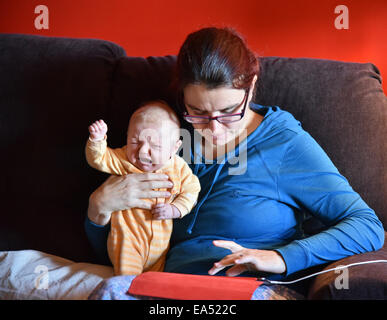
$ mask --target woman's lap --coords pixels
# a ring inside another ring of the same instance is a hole
[[[134,295],[127,294],[132,281],[136,276],[116,276],[102,281],[93,291],[89,296],[89,300],[160,300],[160,298],[156,298]],[[265,285],[261,285],[253,293],[251,300],[301,300],[305,298],[298,293],[284,286],[278,285],[273,285],[269,286]]]

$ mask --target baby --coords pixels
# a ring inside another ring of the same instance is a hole
[[[171,196],[167,198],[144,199],[153,203],[152,211],[136,208],[114,212],[111,217],[111,229],[108,239],[108,252],[116,275],[136,275],[146,271],[163,271],[173,223],[171,219],[180,218],[189,213],[195,204],[200,190],[199,180],[193,173],[185,161],[176,154],[181,144],[179,129],[180,125],[177,116],[170,107],[161,101],[152,101],[139,108],[130,119],[127,135],[127,145],[121,148],[115,149],[108,148],[106,140],[107,126],[102,120],[94,122],[89,128],[90,135],[86,147],[86,157],[89,164],[93,167],[101,171],[117,175],[123,175],[134,173],[154,172],[167,174],[173,183],[173,187],[170,191]]]

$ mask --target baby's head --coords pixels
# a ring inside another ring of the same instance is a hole
[[[165,165],[168,161],[178,150],[181,144],[180,135],[180,124],[178,118],[175,113],[165,102],[157,100],[146,103],[134,112],[130,119],[127,135],[127,157],[130,162],[142,171],[151,172],[158,170]]]

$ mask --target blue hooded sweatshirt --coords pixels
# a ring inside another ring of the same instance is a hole
[[[197,204],[191,213],[181,219],[175,219],[174,223],[170,249],[167,256],[165,271],[170,272],[198,274],[207,274],[213,264],[232,252],[226,249],[215,247],[211,242],[216,239],[231,240],[247,248],[264,249],[272,249],[281,254],[286,264],[286,276],[303,269],[356,254],[376,250],[382,247],[384,240],[384,228],[374,212],[350,186],[315,140],[302,128],[300,123],[288,112],[282,110],[278,107],[265,107],[251,103],[250,108],[264,116],[262,123],[230,153],[210,164],[201,156],[199,144],[195,145],[191,169],[199,177],[202,188]],[[301,227],[303,220],[310,215],[314,216],[327,226],[327,230],[306,238]],[[231,174],[232,170],[238,168],[242,174]],[[243,151],[247,161],[241,161]],[[235,163],[238,158],[240,163]]]

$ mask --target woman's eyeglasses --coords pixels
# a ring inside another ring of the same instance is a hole
[[[241,112],[239,113],[230,114],[217,116],[213,117],[207,116],[201,116],[189,115],[186,111],[183,116],[183,117],[187,122],[197,124],[207,124],[211,122],[209,121],[215,120],[219,122],[219,123],[226,124],[239,121],[243,118],[247,105],[248,97],[249,93],[249,89],[247,89],[244,98],[240,104],[236,107],[239,108],[244,102],[244,106]]]

